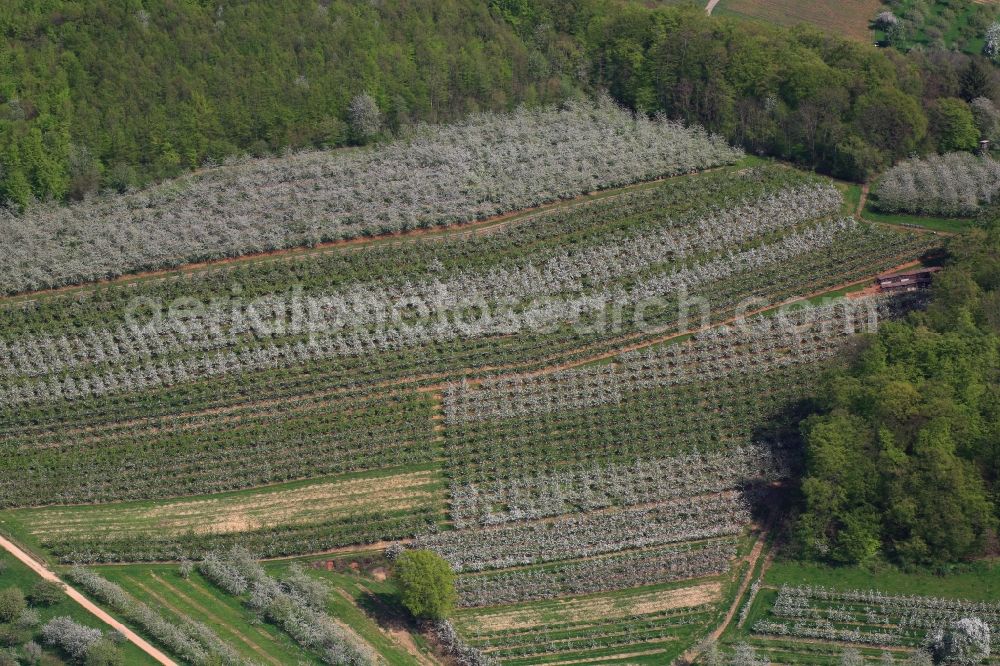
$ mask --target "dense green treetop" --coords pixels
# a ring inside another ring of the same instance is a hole
[[[969,151],[977,148],[980,135],[971,108],[963,100],[954,98],[938,99],[931,111],[931,120],[935,127],[938,140],[938,147],[942,152],[963,151]]]
[[[395,562],[394,575],[400,590],[402,604],[418,619],[440,620],[448,617],[453,610],[457,599],[454,580],[454,574],[449,563],[436,553],[425,550],[408,550],[399,555]]]
[[[375,3],[338,0],[267,0],[262,2],[159,0],[17,0],[0,4],[0,146],[7,198],[78,196],[98,185],[120,188],[168,176],[243,151],[264,154],[292,148],[344,145],[356,139],[348,126],[350,102],[366,92],[378,103],[389,129],[414,121],[443,121],[484,108],[506,108],[520,102],[534,103],[564,96],[574,75],[521,39],[483,3],[473,0],[417,0]]]
[[[10,623],[17,619],[26,607],[26,601],[23,593],[18,587],[10,587],[0,590],[0,624]]]
[[[508,12],[527,12],[515,24],[553,23],[557,30],[576,36],[584,45],[593,84],[604,87],[627,105],[698,123],[728,136],[750,150],[809,164],[839,177],[862,180],[904,156],[939,149],[938,127],[928,122],[938,98],[961,98],[962,105],[978,97],[996,97],[998,72],[984,57],[921,49],[905,53],[846,40],[804,26],[789,28],[705,16],[701,7],[648,9],[635,4],[626,8],[610,0],[574,0],[575,11],[562,11],[563,1],[535,0],[521,3],[501,2]],[[953,128],[942,123],[945,134]]]
[[[803,424],[806,447],[806,470],[802,485],[804,510],[797,524],[797,541],[805,554],[840,562],[862,562],[881,556],[905,565],[943,563],[980,555],[998,521],[997,489],[1000,466],[1000,218],[991,219],[981,228],[952,240],[947,268],[936,277],[930,306],[901,322],[887,323],[861,352],[850,369],[830,376],[819,412]]]

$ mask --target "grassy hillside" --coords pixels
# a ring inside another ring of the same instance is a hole
[[[873,273],[911,264],[942,241],[933,234],[866,224],[849,216],[859,205],[859,190],[754,157],[715,169],[591,194],[504,218],[216,264],[5,300],[0,311],[4,357],[0,465],[9,472],[0,486],[2,528],[53,562],[121,563],[94,569],[177,626],[191,618],[216,632],[211,644],[268,663],[322,660],[322,648],[280,614],[261,611],[260,595],[286,593],[248,581],[226,588],[219,578],[158,563],[246,545],[260,558],[328,552],[305,572],[331,585],[323,594],[323,616],[391,665],[425,663],[436,644],[399,607],[388,563],[376,542],[409,538],[446,556],[457,573],[460,606],[453,623],[466,646],[509,663],[661,663],[681,655],[721,624],[748,583],[767,521],[750,511],[742,490],[784,477],[793,455],[783,446],[821,377],[864,324],[869,302],[825,301],[867,285]],[[748,305],[771,316],[751,319],[748,328],[697,329],[735,317]],[[708,306],[705,322],[691,322],[673,286]],[[296,574],[288,561],[266,563],[268,574],[282,580]],[[105,594],[109,610],[141,618],[130,605]],[[807,300],[818,310],[777,311],[777,303]],[[137,327],[136,299],[155,307]],[[198,313],[175,307],[196,298],[208,305]],[[296,311],[314,318],[310,327],[282,316]],[[348,321],[338,303],[356,310]]]
[[[878,50],[861,35],[864,10],[811,12],[776,1],[728,0],[715,18],[692,4],[539,0],[287,3],[118,1],[95,7],[57,0],[24,1],[23,11],[0,10],[11,57],[0,64],[0,160],[6,196],[19,203],[41,194],[54,199],[0,214],[0,528],[134,629],[184,663],[360,666],[648,664],[698,660],[706,638],[720,638],[726,652],[742,642],[782,663],[834,665],[852,644],[887,663],[902,661],[933,631],[972,611],[1000,630],[1000,606],[972,604],[994,594],[995,568],[969,563],[992,547],[996,524],[997,229],[985,230],[987,195],[961,212],[983,220],[881,215],[866,210],[863,180],[899,157],[977,138],[970,99],[990,96],[995,71],[966,55]],[[455,586],[450,622],[414,620],[392,575],[406,568],[399,549],[425,549]],[[941,264],[932,296],[876,294],[875,275]],[[237,152],[367,144],[200,166]],[[527,106],[414,130],[410,124],[520,103]],[[136,191],[92,195],[193,169],[197,171]],[[596,87],[614,97],[539,106]],[[133,98],[124,92],[131,77],[147,83]],[[932,563],[952,578],[913,573]],[[727,19],[726,6],[764,20]],[[827,29],[778,25],[801,19]],[[763,159],[769,153],[814,169]]]

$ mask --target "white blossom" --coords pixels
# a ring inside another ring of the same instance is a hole
[[[278,159],[251,160],[190,175],[139,192],[103,196],[71,206],[40,205],[19,216],[10,211],[0,212],[0,293],[10,293],[107,278],[181,264],[429,226],[467,222],[605,188],[695,171],[735,161],[742,153],[700,128],[634,115],[604,99],[595,104],[572,102],[561,108],[520,109],[510,114],[475,114],[459,124],[420,127],[407,138],[369,150],[309,152]],[[366,112],[365,129],[370,129],[370,114]]]
[[[912,159],[898,164],[883,175],[875,189],[876,206],[882,211],[955,216],[974,215],[981,205],[992,203],[1000,193],[1000,164],[987,156],[978,157],[969,153],[958,152],[939,156],[935,155],[922,159]]]

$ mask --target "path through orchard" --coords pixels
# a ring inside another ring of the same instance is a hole
[[[7,539],[0,537],[0,546],[5,550],[31,569],[44,580],[60,584],[68,596],[79,604],[90,613],[119,632],[129,641],[156,661],[165,666],[179,666],[174,661],[96,605],[74,588],[67,585],[52,571],[29,555],[29,554]]]
[[[763,552],[769,535],[770,525],[761,529],[757,539],[747,559],[747,570],[734,597],[733,601],[722,622],[706,638],[679,657],[675,664],[692,664],[701,654],[708,645],[718,640],[730,625],[736,614],[744,597],[752,582],[757,564]],[[763,570],[759,575],[763,576]]]

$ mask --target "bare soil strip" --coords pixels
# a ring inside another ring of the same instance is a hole
[[[756,542],[747,560],[748,564],[747,570],[730,607],[723,621],[701,642],[687,651],[678,658],[677,663],[682,664],[691,664],[701,653],[706,645],[718,640],[730,625],[738,610],[742,600],[753,579],[756,565],[763,551],[768,535],[768,528],[763,528],[760,533]]]
[[[589,658],[585,659],[574,659],[567,661],[546,662],[546,666],[568,666],[578,664],[584,664],[609,661],[619,659],[624,659],[647,656],[655,654],[659,654],[662,650],[647,650],[643,651],[631,652]]]
[[[53,572],[45,566],[34,559],[26,552],[5,538],[0,537],[0,546],[5,550],[31,569],[44,580],[61,584],[68,596],[79,604],[90,613],[119,632],[129,641],[156,661],[164,666],[179,666],[164,653],[149,643],[88,599],[74,588],[67,585]]]
[[[774,561],[776,551],[776,547],[772,549],[766,556],[761,568],[760,572],[756,578],[759,581],[763,581],[765,575]],[[755,601],[755,593],[752,592],[747,598],[746,604],[750,605]],[[742,628],[747,618],[745,617],[741,617],[736,626]]]
[[[464,621],[482,631],[493,632],[530,628],[560,621],[604,620],[612,618],[659,613],[665,611],[702,606],[719,599],[722,589],[722,582],[710,582],[698,585],[638,594],[626,597],[611,595],[566,599],[555,605],[547,603],[539,607],[517,607],[485,613],[477,613]]]
[[[169,501],[150,508],[146,502],[133,505],[110,504],[82,511],[77,508],[50,508],[38,510],[29,529],[33,535],[43,537],[62,537],[99,532],[156,532],[160,534],[180,534],[190,532],[198,534],[223,534],[253,530],[276,524],[298,525],[315,521],[320,514],[324,520],[390,505],[397,509],[405,509],[433,503],[441,494],[435,486],[438,480],[432,470],[377,477],[344,480],[336,479],[287,490],[270,490],[231,497],[214,497],[184,501]]]
[[[858,205],[855,215],[857,218],[861,218],[869,196],[870,191],[870,187],[869,183],[864,183],[862,187]]]

